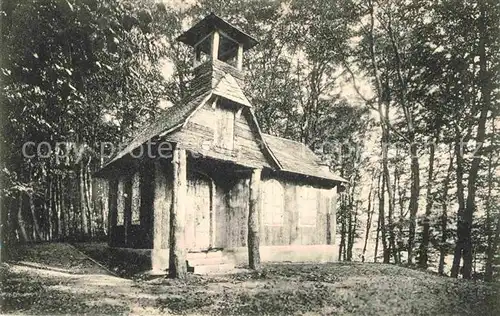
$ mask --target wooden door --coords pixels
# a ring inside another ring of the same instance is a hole
[[[188,250],[204,250],[209,248],[210,244],[210,214],[211,208],[210,181],[194,175],[188,177],[187,195],[185,237]]]

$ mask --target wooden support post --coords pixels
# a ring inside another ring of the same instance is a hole
[[[117,223],[118,201],[118,179],[114,178],[109,180],[108,185],[108,245],[113,247],[115,240],[115,234]]]
[[[124,192],[125,196],[124,205],[124,237],[125,247],[129,246],[131,239],[130,231],[131,227],[132,213],[132,184],[133,180],[132,176],[127,176],[124,185]]]
[[[176,147],[173,152],[172,162],[173,166],[173,178],[172,201],[172,205],[170,215],[170,243],[169,266],[169,277],[174,278],[185,278],[187,275],[186,252],[184,231],[185,223],[185,213],[187,193],[187,162],[185,150]]]
[[[218,60],[219,42],[219,33],[218,31],[214,31],[212,37],[212,60]]]
[[[152,189],[154,198],[153,203],[153,236],[152,265],[152,270],[158,272],[167,270],[169,267],[168,263],[169,257],[168,246],[169,248],[169,238],[170,234],[169,229],[170,224],[171,196],[172,187],[171,186],[171,178],[169,174],[170,181],[168,181],[166,176],[167,170],[157,159],[154,163],[153,187]]]
[[[148,161],[143,164],[140,169],[140,221],[142,233],[142,239],[141,243],[143,248],[152,248],[153,244],[153,216],[155,187],[154,186],[154,164]]]
[[[243,68],[243,44],[239,44],[238,48],[237,59],[237,68],[238,70],[242,70]]]
[[[209,247],[214,249],[215,245],[216,225],[216,189],[215,181],[211,178],[210,193],[210,225],[209,229],[210,239]]]
[[[252,269],[256,269],[260,268],[260,257],[259,246],[260,242],[259,231],[259,212],[258,208],[260,204],[259,201],[260,180],[261,176],[261,169],[253,169],[250,180],[249,205],[248,230],[248,247],[249,267]]]

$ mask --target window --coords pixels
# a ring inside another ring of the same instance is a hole
[[[263,217],[263,221],[264,225],[269,226],[282,226],[284,222],[284,190],[282,185],[279,181],[275,180],[268,180],[262,182],[262,206],[261,210]]]
[[[235,41],[221,32],[220,34],[218,54],[218,59],[234,67],[237,67],[238,61],[237,62],[238,54],[238,48],[239,44]]]
[[[194,68],[206,62],[211,59],[211,55],[212,36],[208,36],[200,42],[195,44],[194,47]]]
[[[132,180],[132,191],[131,220],[131,224],[134,225],[140,225],[140,197],[141,199],[140,192],[140,177],[139,172],[136,172],[133,177]]]
[[[317,191],[315,188],[307,186],[302,186],[297,188],[299,192],[298,199],[298,204],[299,218],[298,225],[304,227],[316,227],[317,207]]]
[[[225,107],[221,107],[219,102],[216,109],[216,122],[214,139],[215,141],[215,146],[224,149],[233,150],[234,144],[234,128],[235,114],[233,110],[229,108]]]
[[[120,178],[118,183],[118,187],[117,208],[117,226],[124,225],[124,215],[125,201],[124,182],[124,178]]]

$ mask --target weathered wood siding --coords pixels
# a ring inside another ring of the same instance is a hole
[[[252,119],[250,114],[247,110],[243,110],[240,115],[236,115],[235,126],[235,146],[239,151],[239,155],[248,159],[252,161],[267,161],[263,153],[262,146],[262,142],[259,138],[257,133],[250,123]]]
[[[259,225],[260,229],[260,246],[297,245],[322,245],[334,243],[335,229],[335,189],[326,189],[279,179],[268,178],[263,180],[261,184]],[[247,247],[249,200],[249,179],[240,179],[233,187],[228,189],[218,188],[216,196],[216,223],[217,227],[216,246],[226,248]],[[315,214],[315,223],[300,223],[301,211]],[[306,203],[300,201],[304,196],[304,191],[309,193]],[[268,213],[274,213],[275,222],[270,222],[272,216]],[[281,215],[278,209],[281,204]]]
[[[228,247],[235,247],[246,246],[247,240],[248,198],[249,200],[248,179],[238,179],[232,187],[216,185],[215,200],[215,247],[223,248]]]
[[[244,71],[239,70],[236,68],[227,64],[227,63],[217,60],[211,60],[197,66],[194,70],[194,78],[191,83],[190,87],[191,93],[201,93],[204,91],[215,88],[220,81],[226,74],[230,74],[233,76],[240,87],[244,87],[244,79],[245,75]]]
[[[295,181],[265,175],[260,185],[259,222],[260,246],[310,245],[321,245],[334,244],[336,190],[317,187]],[[188,174],[187,189],[187,207],[185,217],[185,237],[187,250],[196,250],[205,249],[211,246],[221,248],[230,248],[247,247],[248,238],[249,190],[249,178],[242,174],[222,176],[215,180],[191,170]],[[114,244],[124,246],[125,221],[126,183],[130,182],[132,189],[132,223],[127,246],[168,250],[169,234],[169,214],[172,203],[172,167],[169,161],[157,162],[150,165],[149,176],[146,169],[139,171],[140,179],[136,173],[128,176],[120,176],[118,181],[117,210],[118,227],[116,236],[123,239]],[[152,191],[151,201],[146,203],[147,193]],[[153,182],[149,184],[140,182],[149,179]],[[150,233],[135,233],[149,229]],[[211,213],[215,217],[211,226]],[[137,215],[140,219],[137,225]],[[212,228],[214,236],[210,234]]]
[[[215,199],[214,203],[215,211],[215,247],[223,247],[227,244],[228,236],[227,228],[228,222],[228,218],[227,214],[228,210],[228,206],[226,196],[226,190],[220,186],[216,185],[215,190]]]
[[[305,184],[269,178],[262,181],[260,233],[262,246],[271,245],[319,245],[328,243],[327,236],[329,230],[331,235],[335,236],[334,228],[331,224],[331,218],[335,216],[334,189],[325,189]],[[277,222],[271,223],[265,218],[282,218],[281,223]],[[315,218],[314,222],[305,222],[305,218]],[[283,191],[281,195],[275,192]],[[268,192],[273,192],[273,194],[265,194]],[[282,207],[280,210],[280,202],[282,202]],[[277,185],[278,189],[272,188]],[[314,214],[313,216],[306,216]]]
[[[331,232],[333,228],[329,220],[327,220],[327,215],[335,217],[335,204],[333,198],[335,193],[335,189],[325,189],[305,184],[269,178],[262,181],[262,188],[263,192],[261,202],[261,246],[282,245],[320,245],[327,244],[327,231],[334,235],[336,234]],[[284,198],[282,212],[283,220],[282,224],[268,224],[264,219],[268,212],[280,213],[276,199]],[[276,192],[278,190],[271,190],[270,186],[281,186],[283,191],[283,195],[271,195],[264,192],[272,191]],[[313,214],[314,222],[301,223],[301,218],[305,219],[309,214]]]
[[[192,250],[207,249],[210,244],[210,221],[211,201],[210,190],[211,184],[209,180],[196,174],[191,173],[188,178],[187,187],[187,199],[185,225],[185,240],[187,249]]]
[[[179,142],[187,149],[197,154],[210,156],[219,159],[237,162],[240,162],[246,165],[260,167],[270,165],[260,148],[260,143],[257,132],[249,122],[251,118],[247,110],[243,110],[240,114],[236,114],[236,109],[221,108],[218,104],[214,109],[213,102],[209,102],[196,111],[188,121],[184,128],[167,136],[167,139],[174,142]],[[228,111],[234,113],[233,142],[224,146],[220,146],[215,140],[217,127],[220,126],[219,120],[228,120]]]
[[[153,237],[153,249],[168,249],[170,220],[170,209],[172,201],[172,177],[168,177],[167,175],[172,172],[170,165],[166,166],[157,161],[153,164],[155,169],[154,176],[154,180],[155,186],[154,191],[153,214],[154,214],[153,223],[153,228],[154,232]]]
[[[249,179],[239,179],[236,183],[227,193],[227,199],[228,207],[226,208],[227,236],[227,242],[226,247],[238,247],[247,245],[248,225],[249,195]]]

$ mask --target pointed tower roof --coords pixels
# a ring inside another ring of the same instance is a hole
[[[244,50],[248,50],[258,44],[258,41],[253,37],[227,22],[213,13],[211,13],[182,34],[176,39],[190,46],[194,46],[215,30],[219,30],[235,41],[244,45],[243,46]],[[208,54],[208,51],[204,52]]]

